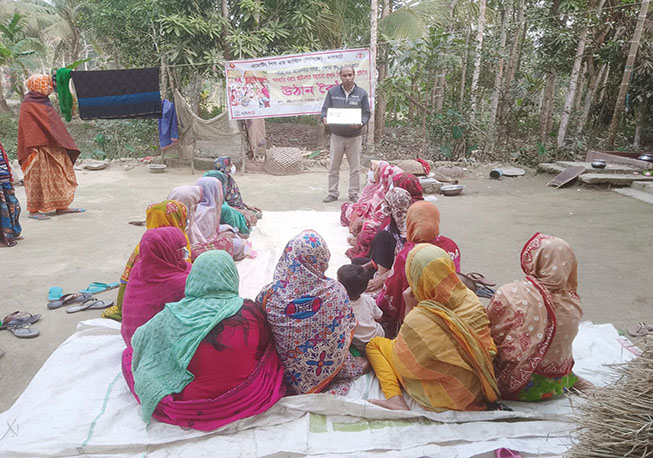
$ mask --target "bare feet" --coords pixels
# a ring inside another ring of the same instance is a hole
[[[596,386],[587,380],[583,378],[578,376],[578,380],[573,386],[573,388],[580,392],[584,393],[588,393],[596,389]]]
[[[383,400],[369,400],[369,402],[382,407],[392,410],[410,410],[404,399],[402,395],[396,395],[389,399]]]

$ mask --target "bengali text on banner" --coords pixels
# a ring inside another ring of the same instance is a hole
[[[372,75],[370,69],[370,56],[369,49],[349,49],[317,52],[293,55],[226,62],[225,67],[227,79],[227,95],[229,115],[230,119],[246,119],[319,114],[327,91],[341,82],[339,71],[343,65],[352,65],[356,72],[356,84],[366,90],[370,97],[370,105],[373,106]]]

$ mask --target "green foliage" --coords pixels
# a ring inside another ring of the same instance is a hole
[[[0,131],[2,134],[0,137],[0,142],[2,142],[4,148],[10,160],[16,159],[17,145],[18,119],[12,112],[7,113],[0,113]]]

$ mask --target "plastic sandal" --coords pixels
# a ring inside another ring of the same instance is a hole
[[[113,301],[108,302],[104,302],[103,300],[93,298],[79,305],[70,307],[65,311],[68,313],[74,313],[85,310],[104,309],[109,307],[113,305]]]
[[[119,287],[119,282],[109,283],[96,282],[92,282],[87,288],[79,291],[81,293],[86,293],[95,294],[109,290],[114,289]]]
[[[39,314],[34,315],[28,312],[17,311],[7,316],[0,323],[0,329],[4,329],[13,326],[20,326],[32,324],[36,322],[40,319],[41,315]]]
[[[66,305],[69,305],[75,303],[82,303],[93,297],[91,293],[70,293],[62,296],[56,301],[52,301],[47,304],[48,309],[56,309]]]
[[[63,289],[57,286],[53,286],[49,288],[48,293],[48,301],[55,301],[60,299],[63,293]]]
[[[488,279],[483,275],[477,272],[470,272],[466,274],[469,278],[470,278],[477,283],[479,283],[488,286],[495,286],[497,282],[494,282]]]
[[[649,325],[644,322],[640,322],[632,326],[627,329],[629,334],[633,337],[641,337],[646,336],[653,331],[653,325]]]

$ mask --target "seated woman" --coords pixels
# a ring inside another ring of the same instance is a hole
[[[175,227],[161,227],[146,231],[139,244],[139,261],[132,269],[129,282],[126,287],[122,304],[122,315],[121,334],[128,347],[131,343],[131,339],[135,330],[144,324],[163,309],[166,303],[178,301],[183,298],[186,280],[192,265],[187,261],[189,254],[187,247],[187,240],[183,232]]]
[[[403,321],[406,313],[406,305],[402,294],[409,286],[405,270],[406,258],[414,246],[419,243],[430,243],[441,248],[447,252],[453,261],[456,273],[460,271],[460,250],[454,241],[439,234],[440,214],[436,205],[425,200],[412,204],[408,210],[406,218],[406,242],[400,252],[395,256],[391,271],[389,271],[382,290],[377,296],[376,300],[379,307],[383,312],[383,324],[386,331],[386,336],[391,337],[396,336]]]
[[[403,249],[406,239],[406,216],[412,201],[411,196],[408,191],[401,188],[393,188],[386,194],[384,210],[390,216],[388,224],[375,235],[370,246],[369,257],[373,262],[377,270],[377,275],[370,281],[367,291],[376,291],[380,289],[388,276],[392,267],[396,253]]]
[[[242,212],[232,207],[225,201],[223,201],[221,209],[221,224],[227,224],[238,229],[238,233],[241,235],[248,236],[252,228],[248,225],[247,220]],[[222,172],[215,170],[205,172],[204,176],[207,177],[217,178],[223,185],[223,194],[226,194],[227,184],[227,176]]]
[[[383,200],[381,202],[377,207],[361,207],[365,212],[356,210],[352,212],[349,228],[352,238],[352,247],[346,251],[346,255],[351,259],[358,257],[368,257],[371,243],[378,230],[389,223],[388,216],[382,209]],[[393,165],[387,165],[383,170],[380,177],[381,187],[379,193],[384,200],[393,183],[393,178],[403,173],[402,169]]]
[[[130,346],[123,352],[123,373],[132,392],[142,405],[142,418],[149,423],[151,417],[163,422],[204,431],[213,430],[229,423],[264,412],[284,395],[283,369],[274,347],[271,334],[259,305],[238,296],[239,276],[233,260],[226,252],[214,250],[200,255],[194,263],[186,283],[186,297],[179,302],[167,304],[164,309],[147,323],[136,330],[132,339],[133,350]]]
[[[191,253],[191,246],[186,233],[186,227],[188,219],[188,214],[186,206],[179,202],[172,200],[165,200],[159,203],[150,205],[146,211],[146,227],[148,230],[160,227],[175,227],[181,230],[184,234],[187,241],[186,247]],[[126,266],[120,279],[120,285],[115,305],[107,309],[106,308],[101,317],[113,319],[117,321],[122,321],[122,307],[124,296],[131,272],[133,268],[139,260],[139,244],[134,249],[127,262]],[[191,260],[190,255],[187,260]]]
[[[577,293],[577,261],[572,249],[567,242],[559,238],[537,233],[525,245],[521,254],[521,266],[526,275],[525,279],[507,284],[498,289],[488,307],[491,334],[497,346],[497,356],[494,362],[498,385],[503,398],[524,401],[537,401],[561,394],[572,387],[582,390],[592,386],[572,372],[574,364],[572,346],[582,314],[580,299]]]
[[[372,160],[368,174],[366,183],[356,203],[347,202],[342,204],[340,221],[343,226],[349,227],[352,220],[368,214],[372,212],[380,210],[386,191],[383,187],[381,180],[382,173],[389,164],[385,161]]]
[[[248,256],[252,257],[256,255],[251,249],[250,243],[242,239],[232,230],[231,226],[220,224],[223,199],[223,190],[221,182],[217,179],[212,177],[202,177],[197,180],[196,184],[201,189],[202,197],[195,210],[193,220],[196,228],[190,231],[191,241],[194,247],[193,256],[195,257],[204,252],[211,250],[226,250],[236,262]]]
[[[394,187],[398,187],[404,189],[410,193],[412,202],[413,203],[424,200],[423,195],[423,189],[418,179],[414,174],[404,172],[400,174],[393,177],[393,183]]]
[[[429,410],[486,410],[488,402],[495,402],[499,395],[492,364],[492,358],[496,349],[489,332],[489,321],[485,310],[475,294],[463,285],[456,274],[453,262],[445,251],[431,244],[422,243],[415,246],[408,255],[406,262],[406,271],[410,288],[406,293],[409,308],[415,304],[407,314],[398,335],[394,340],[375,336],[366,347],[367,356],[378,378],[386,399],[369,401],[384,407],[397,410],[409,410],[402,394],[401,387],[420,405]]]
[[[357,323],[345,289],[340,283],[325,276],[330,256],[329,250],[323,238],[313,230],[306,230],[289,240],[276,266],[272,282],[259,293],[257,301],[262,303],[273,334],[275,345],[285,369],[285,378],[290,393],[299,394],[316,393],[322,391],[339,376],[340,380],[336,391],[344,394],[348,390],[350,378],[363,374],[362,368],[350,353],[349,349]]]
[[[259,208],[247,205],[243,201],[239,188],[232,175],[232,164],[230,156],[219,156],[214,162],[214,169],[223,173],[226,177],[226,181],[224,187],[224,197],[225,201],[228,205],[242,213],[247,220],[247,224],[250,228],[256,225],[258,219],[262,219],[262,212]]]

